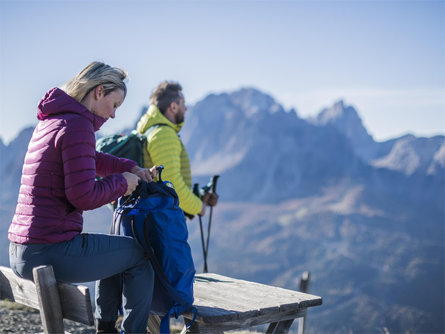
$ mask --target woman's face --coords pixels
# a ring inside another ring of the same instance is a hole
[[[107,120],[110,118],[115,118],[115,114],[116,110],[123,102],[125,97],[125,92],[121,89],[117,89],[113,91],[107,95],[104,95],[104,91],[99,89],[96,93],[96,98],[92,104],[90,111],[94,114],[99,116]],[[100,86],[95,89],[100,87]]]

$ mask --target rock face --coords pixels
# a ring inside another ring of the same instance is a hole
[[[312,275],[311,292],[324,298],[323,306],[310,311],[309,331],[325,333],[365,332],[444,332],[444,265],[445,137],[420,138],[410,135],[377,143],[364,127],[356,110],[340,101],[322,111],[315,119],[301,119],[295,111],[287,111],[270,96],[254,89],[248,88],[233,92],[209,95],[188,109],[185,125],[180,134],[189,151],[195,181],[203,185],[214,174],[221,174],[218,190],[221,202],[215,209],[208,263],[210,270],[225,275],[298,289],[298,276],[307,269]],[[2,197],[1,252],[6,255],[0,261],[7,264],[7,248],[6,231],[14,210],[23,158],[32,129],[27,129],[9,146],[0,146],[2,172],[10,177],[1,179]],[[86,214],[85,231],[104,232],[108,230],[111,213],[102,208]],[[190,239],[198,271],[202,265],[200,233],[196,221],[190,223]]]
[[[401,172],[406,175],[420,174],[421,175],[439,175],[444,172],[445,162],[445,148],[443,136],[437,136],[430,138],[417,138],[411,135],[406,135],[394,141],[390,151],[385,155],[373,159],[371,163],[374,167],[385,168]]]
[[[369,135],[362,122],[356,110],[351,106],[345,106],[344,101],[340,100],[339,102],[335,103],[332,107],[323,109],[315,119],[314,123],[320,125],[331,125],[338,129],[342,133],[353,143],[354,147],[359,148],[358,151],[365,150],[374,143],[373,137]]]
[[[438,175],[444,172],[445,160],[444,136],[437,136],[430,138],[418,138],[412,135],[408,135],[382,142],[375,142],[363,126],[360,118],[356,110],[351,106],[345,106],[343,101],[339,101],[330,108],[323,109],[318,116],[312,122],[319,125],[329,125],[334,127],[338,130],[350,140],[357,155],[359,156],[366,162],[377,168],[384,168],[401,172],[407,175],[417,174],[426,175]]]

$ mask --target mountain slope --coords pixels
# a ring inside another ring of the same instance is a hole
[[[401,172],[407,175],[411,175],[416,173],[422,175],[429,174],[439,175],[445,172],[445,136],[437,136],[430,138],[418,138],[412,135],[408,135],[382,142],[375,142],[364,127],[360,118],[356,110],[351,106],[346,106],[343,101],[339,101],[329,108],[325,108],[319,113],[315,119],[311,120],[314,124],[332,126],[338,130],[350,140],[357,155],[372,166],[379,168],[384,168]]]
[[[187,125],[182,136],[189,150],[195,175],[208,175],[219,172],[224,177],[230,177],[230,183],[221,183],[220,191],[233,200],[243,200],[264,202],[269,200],[277,201],[296,196],[305,196],[318,191],[333,179],[341,179],[347,176],[358,177],[362,170],[367,168],[356,156],[347,138],[331,127],[321,127],[313,125],[298,117],[295,112],[287,112],[275,102],[262,96],[259,92],[252,94],[251,90],[243,90],[230,94],[210,95],[193,107],[190,112]],[[249,102],[242,102],[243,93],[248,101],[252,95],[261,96],[261,101],[268,100],[252,112]]]
[[[406,135],[396,140],[388,154],[375,159],[371,162],[374,167],[379,167],[399,171],[407,175],[411,175],[415,173],[431,175],[437,175],[445,171],[445,145],[443,136],[437,136],[430,138],[417,138],[412,135]]]
[[[320,195],[307,198],[290,200],[276,205],[261,205],[250,203],[223,203],[214,210],[211,244],[208,257],[209,270],[235,277],[298,289],[298,277],[305,271],[311,271],[311,293],[323,296],[323,306],[310,311],[308,326],[313,333],[367,333],[382,332],[385,327],[392,333],[409,332],[438,333],[443,331],[443,286],[443,239],[437,234],[435,238],[425,239],[425,234],[417,235],[408,227],[423,222],[416,219],[406,218],[398,212],[387,212],[362,202],[364,187],[351,187],[347,184],[327,189]],[[190,237],[194,254],[199,253],[200,242],[199,229],[193,221],[190,225]],[[431,231],[428,236],[442,232],[436,225],[435,232]],[[199,256],[196,261],[199,270],[203,262]]]
[[[216,209],[215,221],[220,221],[214,232],[213,254],[209,260],[217,272],[289,287],[297,288],[296,278],[306,269],[313,273],[312,292],[326,297],[323,308],[313,311],[316,316],[315,332],[374,332],[386,328],[391,332],[442,332],[444,324],[440,321],[444,308],[444,220],[445,181],[442,166],[444,137],[424,138],[404,137],[381,143],[375,142],[365,129],[355,109],[339,102],[329,110],[323,110],[318,122],[304,120],[282,108],[267,108],[264,104],[253,113],[246,106],[251,105],[251,93],[244,95],[249,102],[241,103],[244,91],[238,91],[236,103],[231,94],[210,95],[191,109],[188,118],[193,127],[184,129],[194,168],[207,177],[213,173],[221,173],[219,188],[221,200],[231,202]],[[192,242],[199,250],[199,235],[195,225],[191,233]],[[396,162],[399,157],[405,157],[402,163]]]
[[[339,100],[332,107],[323,109],[317,116],[313,122],[318,125],[331,125],[335,127],[348,138],[353,142],[355,146],[364,149],[374,143],[373,137],[369,135],[362,122],[355,108],[351,106],[346,106],[343,100]]]

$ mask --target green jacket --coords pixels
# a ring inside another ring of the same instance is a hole
[[[155,165],[163,165],[165,168],[161,175],[163,179],[172,182],[178,195],[180,206],[184,212],[193,215],[198,214],[202,209],[202,201],[191,191],[192,183],[190,161],[185,147],[177,134],[183,126],[183,123],[175,124],[169,121],[159,110],[155,105],[150,105],[147,113],[142,116],[137,125],[137,131],[143,135],[150,127],[160,124],[164,125],[149,130],[147,137],[147,146],[144,151],[143,162],[145,168],[150,168]]]

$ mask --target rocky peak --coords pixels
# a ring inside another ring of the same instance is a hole
[[[432,175],[443,173],[445,166],[445,136],[437,136],[429,138],[416,137],[412,135],[406,135],[395,140],[388,154],[372,161],[372,166],[380,168],[385,168],[399,171],[407,175],[411,175],[417,173]]]
[[[234,105],[239,107],[244,113],[248,118],[263,112],[272,113],[284,111],[283,107],[278,103],[269,95],[265,94],[254,88],[243,88],[229,94],[229,97]]]
[[[359,146],[372,144],[373,140],[363,125],[358,113],[354,107],[346,105],[343,100],[339,100],[332,106],[321,111],[317,117],[315,122],[319,125],[331,125],[335,127]]]

